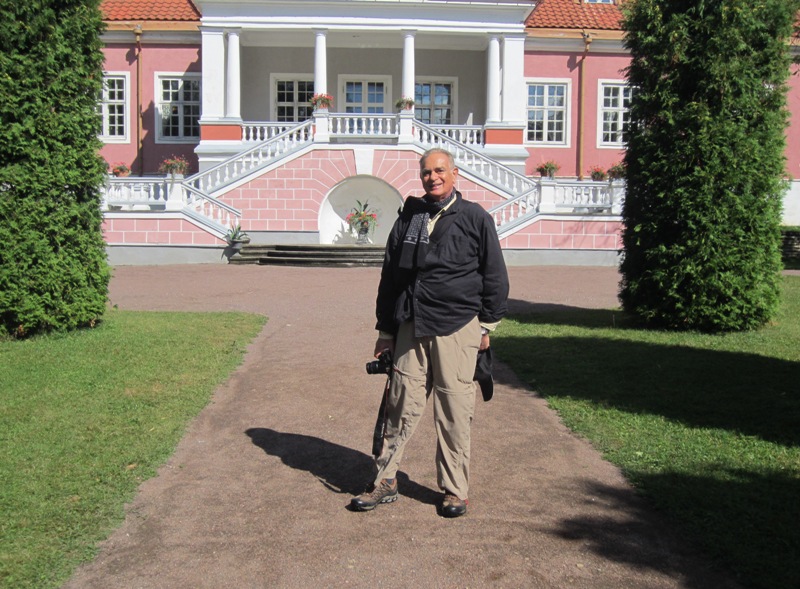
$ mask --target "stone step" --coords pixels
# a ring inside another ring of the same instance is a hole
[[[384,246],[334,245],[311,245],[307,244],[291,245],[252,245],[248,244],[243,247],[240,252],[230,258],[229,263],[238,264],[283,265],[312,266],[339,266],[343,267],[358,266],[380,266],[383,260]]]

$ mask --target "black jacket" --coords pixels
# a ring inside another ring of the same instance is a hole
[[[492,323],[499,321],[506,314],[509,286],[507,272],[493,219],[480,205],[464,200],[460,193],[456,192],[456,200],[438,219],[431,234],[427,253],[419,268],[414,270],[401,269],[398,264],[404,237],[413,215],[415,197],[409,197],[392,229],[387,242],[376,306],[377,329],[396,335],[400,323],[413,314],[416,337],[450,335],[464,326],[477,316],[481,322]]]

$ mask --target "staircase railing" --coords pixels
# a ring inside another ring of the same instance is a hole
[[[210,194],[231,183],[264,167],[275,160],[312,143],[312,120],[308,120],[284,131],[272,138],[256,145],[206,170],[193,175],[185,180],[186,183],[206,194]]]
[[[524,175],[502,164],[461,142],[421,122],[414,120],[413,124],[415,139],[422,147],[441,147],[450,151],[459,167],[466,168],[472,174],[507,193],[509,197],[517,197],[536,189],[536,182]]]

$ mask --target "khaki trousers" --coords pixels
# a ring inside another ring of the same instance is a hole
[[[434,417],[437,439],[436,461],[438,485],[445,492],[466,500],[468,493],[470,446],[470,429],[475,407],[475,386],[473,379],[481,337],[478,317],[450,336],[416,338],[412,321],[400,325],[395,344],[394,372],[387,402],[387,420],[382,451],[376,462],[378,469],[376,481],[395,477],[404,452],[405,445],[412,435],[422,416],[429,396],[434,398]]]

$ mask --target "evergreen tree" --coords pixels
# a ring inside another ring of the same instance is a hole
[[[630,0],[625,9],[626,46],[632,54],[627,80],[634,90],[626,156],[627,172],[626,201],[623,210],[623,255],[620,297],[623,308],[649,326],[714,332],[750,329],[764,324],[775,314],[778,305],[781,263],[779,231],[785,171],[786,85],[790,66],[789,41],[798,0]]]
[[[101,230],[100,190],[107,167],[98,154],[100,122],[96,106],[101,93],[103,57],[100,38],[103,25],[97,0],[1,0],[0,5],[0,334],[20,336],[90,325],[103,314],[107,299],[109,272]]]

